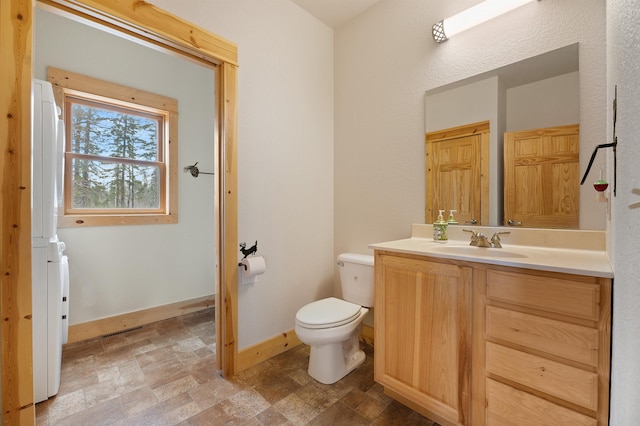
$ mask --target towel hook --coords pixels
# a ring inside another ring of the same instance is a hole
[[[190,166],[186,166],[184,169],[185,171],[189,171],[194,178],[198,178],[199,174],[203,174],[214,175],[214,173],[208,172],[200,172],[197,166],[198,162],[194,163],[196,164]]]
[[[612,148],[613,152],[613,172],[614,176],[613,191],[614,196],[616,195],[617,181],[617,160],[616,156],[617,144],[618,143],[616,133],[617,109],[617,86],[616,84],[613,105],[613,142],[599,145],[595,148],[592,154],[586,170],[579,185],[583,185],[585,181],[593,164],[594,160],[599,149],[604,148]]]

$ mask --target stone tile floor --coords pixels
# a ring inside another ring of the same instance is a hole
[[[433,422],[386,396],[381,386],[373,381],[373,347],[363,344],[367,357],[363,365],[333,385],[320,384],[307,374],[309,347],[303,344],[242,372],[228,381],[215,372],[215,329],[213,308],[148,325],[125,333],[66,345],[63,351],[61,387],[58,395],[36,405],[36,425],[256,425],[434,425]]]

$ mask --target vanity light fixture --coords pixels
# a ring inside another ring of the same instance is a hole
[[[449,18],[447,18],[434,24],[432,28],[432,34],[435,41],[439,43],[446,41],[449,38],[465,30],[485,22],[535,0],[486,0],[478,4]]]

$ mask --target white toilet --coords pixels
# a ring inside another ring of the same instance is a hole
[[[302,342],[311,346],[308,373],[319,382],[326,384],[335,383],[364,362],[365,356],[359,345],[359,338],[364,318],[374,304],[374,258],[370,255],[347,253],[338,256],[340,280],[344,300],[331,297],[310,303],[301,308],[296,315],[295,333]]]

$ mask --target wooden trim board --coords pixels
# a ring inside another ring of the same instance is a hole
[[[249,368],[298,346],[304,343],[296,336],[295,330],[289,330],[269,339],[239,351],[237,360],[238,372]],[[363,340],[368,344],[373,345],[374,340],[373,335],[373,327],[364,324],[360,337]]]
[[[294,330],[289,330],[264,341],[238,351],[237,362],[237,372],[242,371],[258,364],[284,352],[302,344]]]
[[[364,340],[364,342],[370,345],[374,345],[374,328],[371,326],[365,324],[362,329],[360,337],[361,340]]]
[[[220,180],[219,202],[221,209],[216,215],[219,221],[219,233],[215,237],[219,239],[220,267],[218,280],[219,284],[217,293],[220,310],[216,318],[216,348],[218,368],[225,378],[230,378],[237,372],[236,359],[238,352],[238,258],[237,254],[238,240],[238,216],[237,212],[238,200],[238,107],[237,103],[238,81],[238,67],[225,62],[219,72],[219,108],[220,136],[218,140],[218,165]]]
[[[71,343],[96,337],[119,332],[127,330],[151,323],[198,311],[215,306],[214,295],[210,295],[197,298],[160,306],[138,311],[73,325],[69,326],[69,334],[68,343]]]
[[[1,0],[0,5],[0,111],[0,187],[0,205],[2,209],[2,224],[0,228],[0,263],[2,270],[0,277],[0,311],[2,315],[2,323],[0,327],[2,379],[0,387],[2,400],[1,418],[4,424],[19,425],[35,424],[35,417],[32,363],[32,292],[31,253],[31,114],[30,105],[32,78],[32,39],[33,13],[32,0]]]

